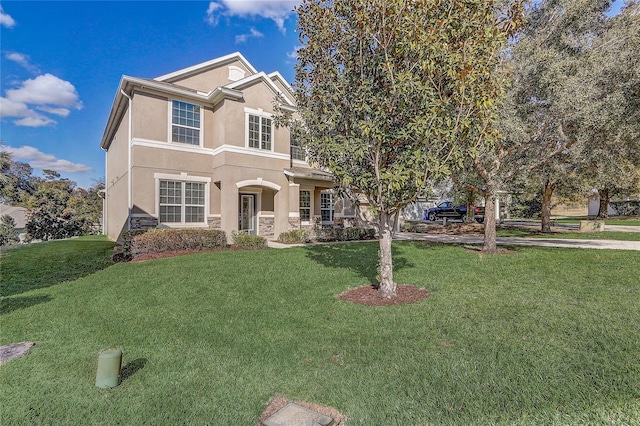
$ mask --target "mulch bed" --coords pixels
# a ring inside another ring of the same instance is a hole
[[[431,295],[431,291],[411,285],[397,285],[396,293],[396,297],[392,298],[386,298],[379,296],[377,288],[371,285],[367,285],[348,290],[339,295],[339,299],[358,304],[369,306],[388,306],[415,303],[423,300]]]

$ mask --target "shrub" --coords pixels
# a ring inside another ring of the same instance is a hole
[[[16,225],[15,221],[11,216],[7,215],[3,215],[0,219],[0,246],[15,244],[20,242],[15,226]]]
[[[227,246],[226,239],[226,235],[223,231],[206,229],[162,229],[146,228],[144,229],[133,229],[123,233],[122,241],[122,245],[115,248],[113,258],[114,261],[128,261],[137,256],[148,253],[158,253],[170,251],[185,250],[203,250],[219,248],[223,248]]]
[[[336,234],[335,230],[339,228],[317,228],[319,229],[315,229],[315,237],[314,239],[319,242],[324,242],[335,241],[336,239]]]
[[[610,206],[618,215],[625,216],[640,216],[640,201],[636,200],[628,200],[626,201],[614,201],[610,202]]]
[[[131,253],[133,257],[148,253],[157,253],[169,251],[188,250],[207,250],[226,247],[226,235],[223,231],[206,229],[152,229],[133,237],[131,247]]]
[[[232,231],[232,239],[234,246],[239,248],[250,249],[262,249],[267,248],[267,241],[264,237],[256,235],[249,234],[245,232]]]
[[[277,241],[281,243],[288,244],[301,243],[305,243],[310,241],[309,231],[302,229],[294,229],[282,233],[279,235]]]
[[[319,242],[340,241],[349,241],[366,240],[375,238],[375,230],[368,228],[348,227],[346,228],[320,228],[315,230],[315,240]]]
[[[133,238],[138,235],[140,235],[148,231],[151,228],[141,228],[139,229],[134,229],[128,230],[123,232],[122,237],[122,244],[114,247],[114,253],[111,259],[115,262],[130,261],[133,257],[132,252],[132,248]]]
[[[542,205],[540,200],[536,198],[528,198],[524,196],[516,196],[518,197],[513,197],[512,202],[509,206],[509,212],[512,218],[523,218],[539,219],[541,216]]]

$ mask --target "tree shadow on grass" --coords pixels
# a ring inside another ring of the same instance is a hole
[[[306,255],[309,259],[327,267],[347,270],[357,274],[367,280],[369,284],[374,285],[378,284],[379,243],[375,242],[357,242],[353,243],[322,244],[307,247]],[[394,245],[392,248],[393,266],[395,272],[407,267],[415,266],[402,255],[402,249]]]
[[[12,296],[31,290],[48,287],[83,277],[92,274],[113,264],[111,257],[114,243],[108,241],[75,239],[70,239],[33,244],[1,252],[2,272],[0,276],[0,296]]]
[[[124,381],[128,379],[140,370],[144,368],[148,361],[148,359],[144,358],[138,358],[129,362],[124,366],[122,368],[120,372],[120,382]]]
[[[23,309],[39,304],[48,302],[54,299],[48,295],[37,295],[35,296],[30,296],[10,297],[4,298],[0,300],[0,315],[4,315],[12,312],[18,310]]]

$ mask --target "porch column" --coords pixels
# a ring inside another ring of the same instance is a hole
[[[238,206],[239,204],[239,191],[235,183],[227,179],[223,179],[221,183],[221,198],[220,203],[221,225],[222,230],[226,232],[228,241],[231,242],[231,233],[238,230],[239,210]]]
[[[300,189],[300,185],[290,182],[289,184],[289,188],[288,217],[288,229],[299,229],[301,224],[299,211],[300,203],[299,195]]]

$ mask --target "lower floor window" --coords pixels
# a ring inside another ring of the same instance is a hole
[[[299,209],[301,222],[310,222],[311,204],[311,196],[310,191],[304,190],[300,190],[300,205]]]
[[[321,200],[320,198],[321,210],[321,216],[322,222],[333,222],[334,218],[334,211],[333,194],[329,193],[320,193]]]
[[[205,220],[205,184],[196,182],[188,182],[161,180],[159,190],[159,197],[160,201],[159,210],[160,222],[165,223],[203,223]]]

